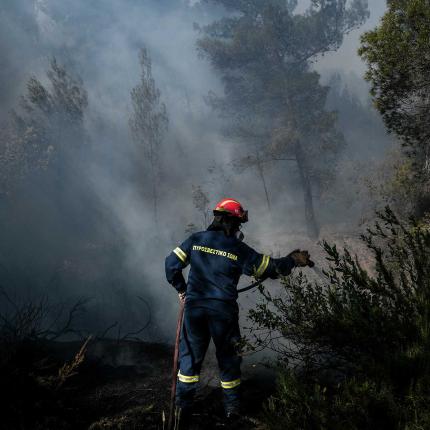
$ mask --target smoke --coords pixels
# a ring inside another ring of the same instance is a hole
[[[347,76],[350,72],[362,78],[367,67],[357,54],[360,41],[360,35],[374,28],[378,24],[386,9],[386,0],[371,0],[369,3],[370,16],[363,26],[353,31],[345,37],[342,45],[338,51],[331,53],[319,59],[317,68],[323,77],[331,75],[334,69],[343,70]],[[366,96],[362,92],[360,96]]]
[[[233,143],[223,137],[221,122],[206,104],[204,98],[210,90],[222,94],[222,85],[208,62],[199,58],[196,49],[197,32],[192,25],[210,23],[220,12],[196,1],[152,0],[101,1],[3,0],[0,15],[0,122],[7,120],[10,109],[16,107],[30,76],[34,75],[45,84],[50,58],[54,57],[73,74],[81,77],[88,95],[89,106],[85,114],[85,131],[91,146],[90,157],[86,146],[76,154],[85,168],[77,173],[75,180],[91,190],[92,202],[82,207],[76,237],[65,233],[70,217],[67,213],[57,213],[54,195],[33,185],[13,198],[4,198],[0,205],[1,217],[10,227],[4,235],[0,251],[3,281],[11,286],[11,280],[20,279],[16,291],[46,293],[54,300],[84,295],[92,297],[84,324],[99,328],[117,320],[129,331],[146,321],[147,307],[137,296],[143,297],[151,309],[152,324],[147,336],[160,341],[170,334],[174,321],[176,297],[164,279],[164,256],[186,237],[186,225],[192,222],[203,228],[200,215],[192,203],[192,185],[200,185],[213,204],[222,197],[231,196],[243,201],[250,208],[252,224],[245,229],[248,244],[265,247],[267,252],[276,251],[270,241],[277,232],[305,231],[301,218],[302,198],[295,190],[279,199],[277,195],[278,184],[287,182],[291,168],[275,169],[268,177],[268,187],[276,209],[269,215],[260,181],[251,169],[237,175],[231,164],[235,148]],[[140,79],[138,52],[143,45],[148,49],[153,63],[153,74],[169,116],[169,129],[163,140],[159,181],[161,201],[158,221],[154,222],[147,190],[148,175],[141,149],[131,139],[128,123],[131,113],[130,92]],[[315,67],[327,82],[334,70],[358,76],[358,95],[364,100],[363,65],[356,53],[361,29],[350,33],[339,51],[318,60]],[[372,28],[384,10],[385,1],[371,1],[371,19],[365,27]],[[86,243],[83,225],[87,217],[91,238]],[[306,2],[300,2],[299,9],[306,7]]]

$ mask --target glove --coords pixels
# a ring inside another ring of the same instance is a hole
[[[308,251],[302,251],[298,249],[285,256],[281,258],[275,259],[271,258],[268,267],[265,272],[263,280],[268,277],[272,279],[277,279],[279,275],[284,276],[288,276],[291,272],[294,267],[304,267],[306,266],[313,267],[314,263],[310,259],[310,255]]]
[[[312,267],[315,265],[313,261],[310,260],[310,256],[309,252],[305,250],[301,251],[300,249],[296,249],[287,256],[291,258],[292,258],[294,262],[296,267],[305,267],[307,266]]]
[[[173,276],[171,280],[170,281],[171,284],[177,291],[179,293],[185,292],[187,288],[187,285],[183,276],[182,272],[178,271],[173,275]]]

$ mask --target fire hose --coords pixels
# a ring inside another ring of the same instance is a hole
[[[173,365],[172,382],[170,404],[169,417],[168,426],[168,430],[172,430],[173,419],[175,414],[175,400],[177,380],[178,366],[179,348],[179,344],[182,325],[184,313],[184,301],[180,301],[180,304],[176,332],[175,347],[174,352]],[[176,416],[175,419],[176,422]]]

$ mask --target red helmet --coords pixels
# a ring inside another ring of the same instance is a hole
[[[228,214],[230,216],[237,217],[243,223],[248,222],[248,211],[245,211],[242,206],[239,202],[231,198],[227,198],[222,200],[218,203],[213,211],[214,215]]]

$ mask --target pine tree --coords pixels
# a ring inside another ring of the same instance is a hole
[[[27,84],[27,92],[21,99],[21,105],[19,110],[13,110],[8,124],[2,131],[0,155],[1,171],[1,192],[8,193],[21,180],[30,176],[33,172],[47,170],[56,171],[58,176],[65,177],[65,166],[72,164],[70,159],[74,152],[86,142],[83,126],[84,113],[88,105],[87,93],[80,78],[74,78],[54,57],[47,72],[49,86],[43,84],[35,77],[31,77]]]
[[[140,52],[139,59],[141,67],[141,75],[140,82],[131,92],[131,97],[133,108],[133,113],[129,122],[132,133],[136,142],[142,145],[144,157],[149,165],[154,219],[157,220],[158,212],[158,191],[157,187],[159,174],[159,150],[162,142],[163,134],[167,128],[168,120],[166,108],[165,104],[161,101],[161,95],[160,91],[156,86],[152,73],[152,64],[150,56],[146,48],[142,48]]]
[[[345,0],[332,1],[314,0],[305,15],[293,14],[298,1],[260,0],[206,0],[225,7],[226,16],[203,28],[203,34],[198,43],[199,52],[209,59],[222,78],[224,89],[223,98],[210,93],[209,102],[231,122],[229,134],[246,143],[249,149],[244,156],[261,171],[262,163],[275,160],[293,160],[297,166],[304,197],[305,215],[309,236],[318,237],[319,229],[314,210],[313,187],[327,186],[333,178],[337,154],[343,145],[343,138],[336,128],[336,115],[325,108],[328,89],[319,83],[319,74],[311,70],[311,63],[317,56],[338,48],[342,42],[344,34],[360,25],[368,17],[367,2],[363,0],[354,0],[347,9]]]

